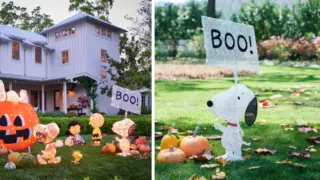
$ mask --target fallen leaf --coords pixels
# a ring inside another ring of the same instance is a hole
[[[212,175],[212,179],[224,179],[226,175],[225,172],[221,171],[220,172],[220,168],[216,168],[216,175]]]
[[[250,155],[247,155],[243,156],[243,160],[244,158],[246,160],[251,159],[252,156]]]
[[[178,134],[179,132],[177,131],[179,130],[172,127],[171,128],[171,133],[174,134]]]
[[[298,148],[294,146],[289,146],[289,148],[297,150],[296,149]]]
[[[293,128],[285,128],[285,131],[290,131],[288,130],[292,131],[295,129]]]
[[[287,128],[289,128],[291,127],[291,124],[284,123],[280,125]]]
[[[264,148],[259,148],[257,149],[253,152],[260,154],[269,154],[273,155],[278,151],[276,150],[271,150]]]
[[[279,164],[287,164],[291,165],[292,163],[293,162],[289,160],[285,160],[280,162],[278,161],[275,163]]]
[[[185,131],[178,133],[181,135],[188,135],[193,134],[193,131],[191,130],[183,130]]]
[[[269,98],[271,99],[275,99],[284,97],[280,94],[274,94],[276,95],[273,95]]]
[[[294,163],[293,165],[299,168],[305,168],[306,166],[306,165],[298,163]]]
[[[302,102],[294,102],[295,105],[300,106],[305,104]]]
[[[207,161],[211,160],[214,156],[214,153],[212,151],[208,150],[204,150],[203,152],[195,155],[193,155],[189,158],[192,159],[200,161]]]
[[[255,137],[257,138],[252,138],[252,141],[261,141],[263,139],[259,137]]]
[[[253,148],[244,148],[241,150],[247,152],[251,150]]]
[[[184,136],[179,136],[178,143],[179,143],[183,140]]]
[[[317,128],[312,126],[313,127],[306,127],[298,128],[299,132],[307,134],[305,133],[308,133],[312,131],[316,133],[318,132],[318,129]]]
[[[249,170],[256,169],[260,168],[260,166],[253,166],[248,168]]]
[[[228,164],[226,160],[221,157],[219,157],[218,160],[219,163],[222,164],[223,167],[227,165]]]
[[[302,157],[306,159],[310,158],[310,154],[303,153],[290,151],[288,153],[289,156],[298,157]]]
[[[161,148],[159,147],[161,146],[157,146],[155,149],[158,151],[160,151]]]
[[[164,136],[162,132],[155,132],[155,139],[160,139]]]
[[[169,130],[170,126],[167,124],[166,123],[163,127],[163,129],[168,130]]]
[[[212,136],[207,136],[205,137],[209,140],[219,140],[223,137],[222,136],[214,135]]]
[[[312,145],[308,146],[305,150],[309,152],[316,152],[317,150],[313,147],[315,146]]]
[[[154,123],[157,124],[160,122],[158,120],[154,120]]]
[[[219,164],[203,164],[205,165],[201,165],[200,168],[215,168],[219,166]]]
[[[268,121],[263,119],[258,122],[260,125],[265,125],[267,122]]]
[[[320,136],[312,136],[307,138],[308,141],[316,144],[320,144]]]
[[[295,120],[294,119],[293,124],[301,127],[307,127],[308,126],[308,122],[298,122]]]
[[[196,174],[194,174],[188,179],[191,180],[205,180],[207,179],[203,176],[199,177],[196,177]]]

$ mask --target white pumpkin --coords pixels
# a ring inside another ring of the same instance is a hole
[[[16,167],[15,163],[11,162],[9,162],[5,164],[4,168],[7,170],[17,169],[16,168]]]

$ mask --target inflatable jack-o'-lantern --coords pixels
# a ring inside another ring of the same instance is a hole
[[[7,94],[5,91],[3,82],[0,79],[0,144],[4,145],[8,149],[10,149],[14,151],[26,149],[31,146],[36,142],[36,138],[33,135],[33,129],[36,124],[39,124],[39,119],[32,106],[28,102],[28,98],[27,93],[24,89],[20,91],[20,98],[17,93],[13,91],[9,91]]]

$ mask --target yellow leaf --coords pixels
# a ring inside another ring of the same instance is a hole
[[[183,140],[184,136],[179,136],[178,143],[179,141],[179,143]]]
[[[263,119],[259,121],[260,126],[261,125],[265,125],[267,122],[268,121]]]
[[[169,130],[170,126],[167,124],[166,123],[163,127],[163,129],[168,130]]]
[[[219,157],[218,160],[219,163],[223,165],[223,167],[227,165],[227,161],[221,157]]]
[[[221,171],[220,172],[220,168],[217,168],[216,171],[216,175],[212,175],[212,179],[224,179],[226,175],[225,172]]]
[[[297,150],[296,149],[298,148],[294,146],[289,146],[289,148]]]
[[[194,174],[188,179],[191,180],[205,180],[207,179],[203,176],[199,177],[196,177],[196,174]]]

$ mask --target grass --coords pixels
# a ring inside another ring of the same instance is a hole
[[[257,123],[250,127],[246,126],[242,119],[241,126],[245,134],[244,141],[251,141],[251,138],[261,137],[263,141],[257,142],[252,142],[251,149],[263,148],[274,149],[278,151],[274,156],[268,155],[257,155],[253,151],[243,152],[243,155],[252,155],[251,159],[240,162],[233,162],[224,167],[219,167],[227,174],[226,179],[320,179],[320,145],[315,145],[316,153],[311,153],[311,159],[306,159],[294,158],[288,157],[289,145],[296,146],[298,152],[304,152],[307,147],[312,144],[306,141],[306,137],[319,134],[314,132],[306,134],[299,133],[296,126],[294,131],[285,131],[280,124],[285,123],[290,123],[294,120],[301,122],[309,121],[313,125],[320,127],[320,73],[319,69],[300,68],[273,66],[261,66],[261,71],[259,74],[245,77],[239,77],[239,83],[245,84],[252,90],[256,92],[262,88],[267,89],[263,92],[259,92],[258,100],[268,99],[271,95],[281,93],[285,98],[273,100],[278,106],[270,108],[259,108],[257,121],[263,119],[267,120],[266,125],[261,125]],[[187,80],[165,81],[156,81],[156,108],[155,117],[159,122],[156,126],[156,131],[160,131],[160,127],[166,124],[175,124],[175,127],[179,129],[184,128],[190,130],[198,126],[207,128],[199,132],[200,135],[221,135],[221,133],[213,128],[213,121],[217,118],[208,111],[206,103],[212,96],[233,86],[233,78],[219,78],[210,80]],[[156,163],[156,170],[155,175],[157,180],[180,179],[188,179],[194,174],[210,179],[215,172],[214,169],[204,169],[199,166],[203,164],[213,164],[218,162],[215,159],[208,162],[196,162],[188,159],[185,163],[172,165]],[[311,94],[296,97],[292,96],[288,89],[299,85],[312,85],[313,83],[316,87],[307,89]],[[281,166],[276,164],[276,161],[282,161],[287,159],[307,165],[306,168],[300,169],[296,167],[285,165]],[[224,154],[224,150],[221,145],[220,140],[216,141],[210,140],[211,149],[218,155]],[[289,103],[292,101],[303,101],[305,105],[299,106]],[[252,170],[247,169],[252,166],[261,166],[261,168]],[[160,146],[160,140],[156,140],[156,146]]]
[[[8,180],[25,179],[23,180],[44,179],[53,179],[82,180],[86,177],[90,177],[90,180],[107,179],[115,179],[115,177],[123,180],[132,179],[151,180],[151,159],[137,160],[133,157],[121,157],[114,154],[104,154],[100,151],[102,147],[94,147],[90,145],[92,142],[91,135],[83,135],[88,145],[82,146],[62,147],[57,149],[57,156],[61,156],[62,160],[60,164],[52,165],[37,165],[36,167],[27,169],[18,169],[10,171],[5,171],[3,168],[6,162],[6,157],[0,157],[0,179]],[[75,150],[80,150],[84,157],[80,160],[80,164],[74,165],[71,161],[73,160],[72,153]],[[44,148],[43,144],[36,143],[31,149],[33,156],[39,154]],[[108,136],[103,136],[103,144],[114,140],[115,136]],[[64,140],[65,136],[57,138]]]

